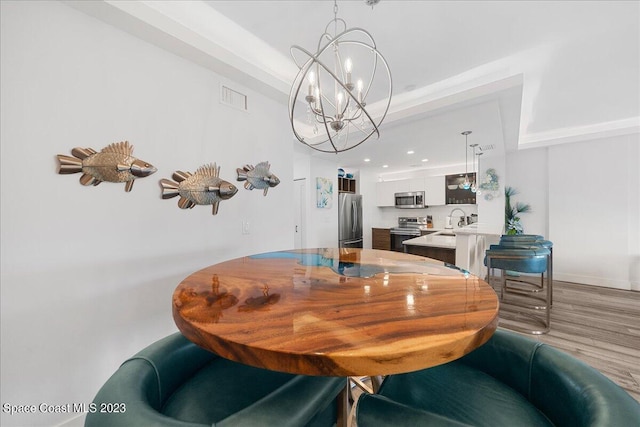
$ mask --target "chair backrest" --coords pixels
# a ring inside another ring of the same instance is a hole
[[[543,344],[504,330],[498,329],[487,343],[460,359],[461,362],[465,364],[488,374],[513,388],[528,399],[530,395],[530,379],[533,359],[536,351]]]
[[[640,417],[640,404],[621,388],[596,370],[579,360],[550,346],[499,328],[487,343],[460,359],[461,362],[484,372],[513,388],[525,397],[540,410],[556,425],[595,426],[619,426],[636,425]]]
[[[640,426],[640,404],[621,388],[595,369],[577,359],[550,346],[545,345],[540,347],[536,353],[532,367],[531,386],[531,402],[539,408],[557,425],[596,426]]]
[[[162,339],[147,347],[123,363],[121,368],[133,361],[142,361],[151,367],[153,378],[158,386],[145,389],[150,390],[157,389],[158,395],[155,401],[150,401],[158,410],[164,402],[186,379],[191,377],[206,364],[219,356],[201,348],[191,342],[181,334],[177,332]]]
[[[124,362],[116,372],[112,375],[98,392],[93,402],[98,410],[87,414],[84,426],[99,427],[111,427],[123,425],[152,425],[172,426],[196,425],[177,421],[165,416],[160,412],[164,403],[184,381],[192,376],[205,365],[219,356],[200,348],[186,339],[178,332],[152,344]],[[115,402],[126,402],[126,411],[121,413],[103,412],[99,410],[101,404],[111,404]]]

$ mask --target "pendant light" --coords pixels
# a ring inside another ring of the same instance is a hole
[[[472,131],[465,131],[461,133],[461,134],[465,136],[465,175],[464,180],[462,184],[460,184],[460,188],[467,190],[470,189],[471,185],[468,175],[468,145],[467,141],[468,135],[472,133]]]
[[[477,180],[476,165],[475,161],[476,157],[476,148],[479,144],[471,144],[468,146],[472,147],[473,151],[472,158],[472,168],[473,178],[470,187],[470,189],[472,193],[476,193],[477,191]]]

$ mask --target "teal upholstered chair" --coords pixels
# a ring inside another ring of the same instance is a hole
[[[550,240],[545,240],[543,236],[527,234],[521,234],[517,235],[502,235],[500,241],[500,246],[515,248],[537,247],[541,247],[549,250],[547,273],[547,278],[546,282],[549,287],[549,301],[552,306],[553,302],[553,244]],[[533,292],[539,292],[543,290],[544,283],[538,286],[534,285]]]
[[[621,388],[596,370],[571,356],[544,344],[499,328],[487,343],[460,359],[443,365],[415,372],[388,376],[380,387],[379,394],[364,394],[359,398],[356,410],[357,427],[382,426],[458,426],[523,427],[532,426],[623,427],[640,426],[640,404]]]
[[[315,377],[301,376],[255,368],[227,360],[200,348],[183,337],[179,332],[154,343],[123,363],[100,390],[93,401],[99,410],[102,403],[123,403],[127,409],[123,412],[113,413],[94,412],[87,415],[85,425],[89,427],[116,426],[170,426],[174,427],[217,426],[333,426],[337,416],[337,397],[346,385],[346,379],[335,377]]]
[[[500,301],[506,303],[501,305],[501,318],[509,318],[509,309],[514,308],[518,309],[514,317],[517,323],[510,328],[534,334],[548,333],[550,327],[551,285],[544,286],[544,276],[548,269],[548,262],[551,250],[541,246],[517,246],[491,245],[486,254],[484,262],[488,269],[488,280],[490,284],[494,283],[494,270],[499,269],[503,271],[500,277]],[[530,298],[523,300],[523,298],[504,300],[508,281],[507,276],[508,272],[515,272],[541,275],[539,289],[545,289],[544,295],[540,298],[537,294],[531,295],[527,292],[520,292],[520,296],[529,296]],[[522,317],[526,317],[528,322],[537,325],[531,328],[527,323],[523,322]],[[542,311],[542,317],[537,314]]]

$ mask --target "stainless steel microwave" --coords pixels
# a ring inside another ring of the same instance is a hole
[[[425,191],[418,191],[414,192],[405,192],[395,193],[395,207],[398,208],[410,209],[425,208],[424,199],[425,195]]]

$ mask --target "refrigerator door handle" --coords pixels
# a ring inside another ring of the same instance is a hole
[[[356,201],[352,201],[352,215],[353,221],[352,232],[355,233],[357,229],[358,226],[357,205]]]

